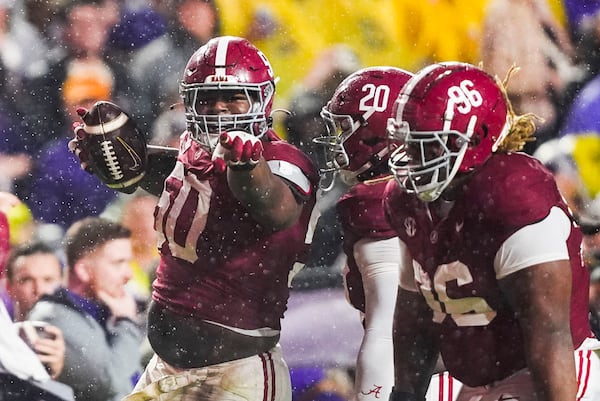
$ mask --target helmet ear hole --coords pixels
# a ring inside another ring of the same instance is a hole
[[[482,124],[481,128],[483,132],[483,137],[486,138],[488,137],[489,133],[489,126],[488,128],[487,124]]]

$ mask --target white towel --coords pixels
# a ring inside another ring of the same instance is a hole
[[[6,310],[4,303],[0,302],[0,342],[0,364],[7,371],[24,380],[34,380],[39,382],[46,381],[51,378],[37,356],[33,351],[19,336],[16,328]]]

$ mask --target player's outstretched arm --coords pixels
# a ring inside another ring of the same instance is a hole
[[[571,268],[568,260],[560,260],[538,264],[511,274],[500,281],[501,288],[506,295],[519,320],[524,338],[526,356],[540,401],[574,400],[576,398],[577,386],[570,326]]]
[[[261,140],[242,131],[225,132],[220,139],[220,148],[215,152],[228,164],[227,177],[229,186],[235,197],[246,206],[254,218],[261,224],[274,229],[282,229],[293,225],[299,217],[302,211],[302,205],[284,180],[272,173],[266,161],[262,156],[263,149]]]
[[[425,394],[432,375],[438,354],[438,348],[432,330],[432,313],[420,293],[405,290],[399,287],[394,315],[394,329],[393,333],[394,349],[395,378],[394,389],[390,397],[390,401],[421,401],[425,399]]]
[[[146,174],[140,184],[140,187],[149,193],[156,196],[160,196],[163,190],[165,180],[174,169],[177,159],[178,150],[174,148],[155,147],[149,144],[148,149],[148,160],[146,170]]]

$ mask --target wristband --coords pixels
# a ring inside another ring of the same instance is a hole
[[[390,394],[389,401],[421,401],[423,400],[419,400],[415,394],[400,391],[396,391],[394,387],[393,387],[391,392]]]

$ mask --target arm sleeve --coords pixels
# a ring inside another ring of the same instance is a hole
[[[162,153],[159,152],[155,153],[148,154],[148,164],[146,174],[142,183],[141,182],[141,187],[149,193],[156,196],[160,196],[163,190],[164,182],[175,166],[177,159],[176,155],[166,152]]]
[[[381,273],[393,268],[398,275],[398,285],[407,290],[415,292],[417,291],[414,280],[414,274],[412,264],[412,259],[406,246],[398,237],[395,237],[383,240],[367,239],[359,241],[355,246],[354,255],[362,275],[373,275]]]
[[[354,256],[361,274],[365,296],[365,308],[364,335],[358,355],[356,369],[356,380],[357,388],[366,389],[374,383],[382,386],[382,393],[388,394],[392,388],[394,381],[393,343],[392,339],[394,310],[398,291],[400,242],[398,237],[386,239],[366,239],[358,241],[354,247]]]
[[[400,265],[398,256],[400,252],[400,243],[399,238],[395,237],[390,239],[378,240],[365,239],[357,242],[354,247],[354,257],[361,275],[365,292],[366,302],[367,325],[369,320],[377,316],[389,321],[389,329],[391,334],[391,318],[393,315],[399,277],[399,271]],[[387,312],[382,316],[376,312],[386,310]]]

